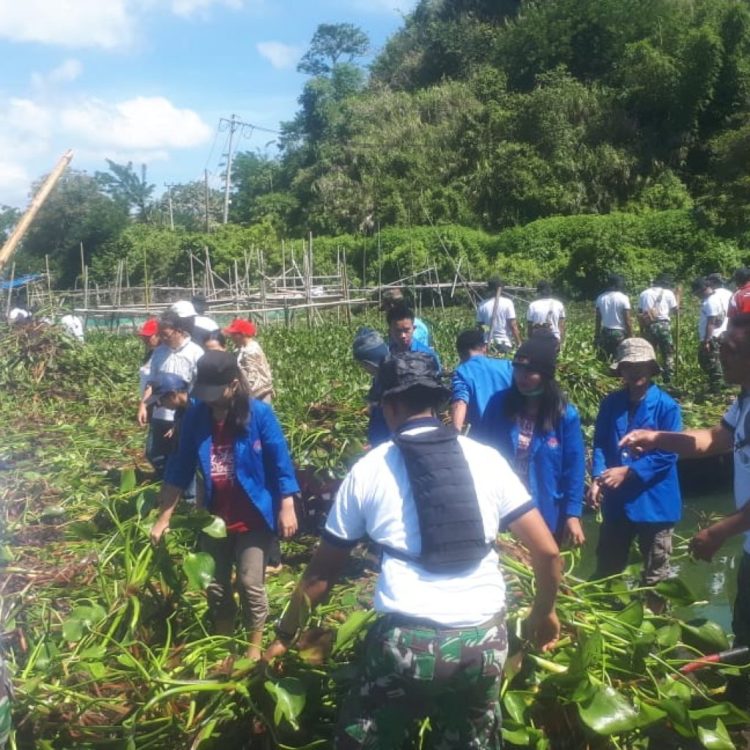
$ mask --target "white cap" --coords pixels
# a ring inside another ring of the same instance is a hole
[[[170,306],[169,310],[181,318],[193,317],[197,315],[197,313],[192,302],[184,300],[179,300]]]

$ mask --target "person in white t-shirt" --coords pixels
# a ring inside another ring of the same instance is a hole
[[[630,313],[631,306],[629,298],[624,292],[625,282],[623,277],[618,274],[610,274],[606,291],[600,294],[595,303],[596,314],[595,329],[595,345],[601,357],[610,359],[615,357],[619,345],[624,339],[633,337],[632,323]]]
[[[728,317],[729,308],[734,294],[726,285],[726,280],[718,273],[710,273],[706,278],[711,285],[715,294],[721,303],[724,310],[725,317]]]
[[[689,545],[694,558],[710,561],[728,539],[744,532],[743,556],[738,567],[736,596],[732,623],[735,647],[750,647],[750,394],[750,313],[744,313],[730,319],[725,335],[721,337],[720,354],[723,371],[727,383],[740,386],[742,390],[718,424],[711,428],[674,432],[636,430],[626,435],[619,444],[634,453],[657,451],[671,452],[687,458],[702,457],[732,452],[734,461],[734,495],[736,511],[696,533]],[[742,708],[750,709],[750,682],[746,673],[728,684],[727,697]]]
[[[560,577],[560,560],[557,546],[528,494],[500,454],[442,425],[435,413],[449,394],[439,381],[434,360],[425,352],[404,352],[386,359],[379,369],[383,411],[395,437],[360,458],[344,480],[330,512],[320,545],[292,596],[264,658],[268,661],[285,653],[300,629],[301,613],[324,598],[339,577],[354,546],[366,536],[383,547],[383,560],[373,599],[378,618],[367,634],[360,677],[341,710],[337,738],[342,746],[356,738],[358,747],[401,747],[413,725],[429,715],[433,744],[452,736],[451,747],[496,747],[500,736],[499,690],[501,668],[508,650],[505,628],[505,587],[494,543],[499,528],[506,525],[523,541],[531,553],[536,581],[536,597],[527,622],[529,637],[545,650],[556,643],[560,628],[554,608]],[[446,645],[453,644],[457,659],[448,658]],[[432,511],[437,507],[451,511],[437,518]],[[460,706],[462,711],[445,711],[447,705]],[[427,702],[415,699],[429,695]]]
[[[692,287],[693,292],[701,299],[700,312],[698,324],[698,361],[708,378],[710,391],[715,394],[721,391],[723,383],[723,378],[719,354],[720,337],[726,329],[728,320],[725,307],[721,298],[715,291],[708,279],[701,277],[694,281]]]
[[[512,351],[514,347],[520,345],[521,339],[517,323],[514,305],[511,299],[502,296],[503,283],[501,279],[495,277],[488,280],[488,292],[492,295],[482,302],[477,309],[476,321],[485,329],[488,348],[504,354]]]
[[[530,303],[527,312],[527,335],[530,339],[534,335],[541,332],[551,332],[562,346],[565,334],[566,318],[564,304],[552,296],[552,288],[549,281],[544,280],[537,283],[537,298]]]
[[[82,319],[77,315],[73,313],[67,313],[61,317],[59,322],[65,333],[80,342],[84,342],[84,325]]]
[[[673,375],[675,366],[675,350],[671,328],[671,317],[677,313],[679,309],[677,298],[671,288],[672,280],[665,273],[656,278],[651,286],[640,293],[638,307],[638,316],[642,334],[661,354],[663,364],[662,369],[664,383],[669,383]]]

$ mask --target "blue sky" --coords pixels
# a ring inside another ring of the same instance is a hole
[[[72,168],[88,171],[106,170],[105,158],[148,165],[148,179],[162,191],[164,182],[185,182],[203,178],[204,168],[209,170],[211,182],[218,187],[221,157],[226,147],[226,133],[216,133],[219,118],[236,114],[247,122],[272,130],[294,115],[305,77],[294,70],[319,23],[353,22],[368,34],[375,55],[413,7],[417,0],[16,0],[0,0],[0,49],[6,73],[0,83],[0,203],[25,207],[32,182],[50,170],[67,147],[75,151]],[[256,131],[236,143],[239,150],[263,149],[275,136]]]

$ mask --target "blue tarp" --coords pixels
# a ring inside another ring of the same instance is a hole
[[[18,288],[34,282],[44,277],[43,274],[32,274],[17,278],[12,281],[0,281],[0,289],[5,290]]]

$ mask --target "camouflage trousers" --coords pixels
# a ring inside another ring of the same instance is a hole
[[[625,331],[621,329],[602,328],[597,339],[596,344],[601,359],[614,358],[616,354],[617,348],[621,342],[626,338]]]
[[[507,635],[503,615],[478,627],[455,629],[430,627],[429,623],[388,614],[376,622],[366,637],[364,660],[358,682],[350,693],[341,710],[335,745],[337,749],[399,750],[416,728],[416,722],[429,717],[431,727],[426,746],[442,750],[497,750],[502,747],[499,693],[502,668],[507,654]]]
[[[708,349],[704,347],[703,342],[699,343],[698,354],[698,359],[701,369],[706,373],[709,383],[709,390],[713,393],[719,393],[723,385],[723,374],[719,354],[719,350],[720,346],[718,337],[712,337],[709,342]]]
[[[644,330],[644,336],[654,347],[661,354],[663,365],[664,381],[669,382],[674,373],[675,365],[675,353],[670,321],[666,320],[657,320],[648,324]]]

